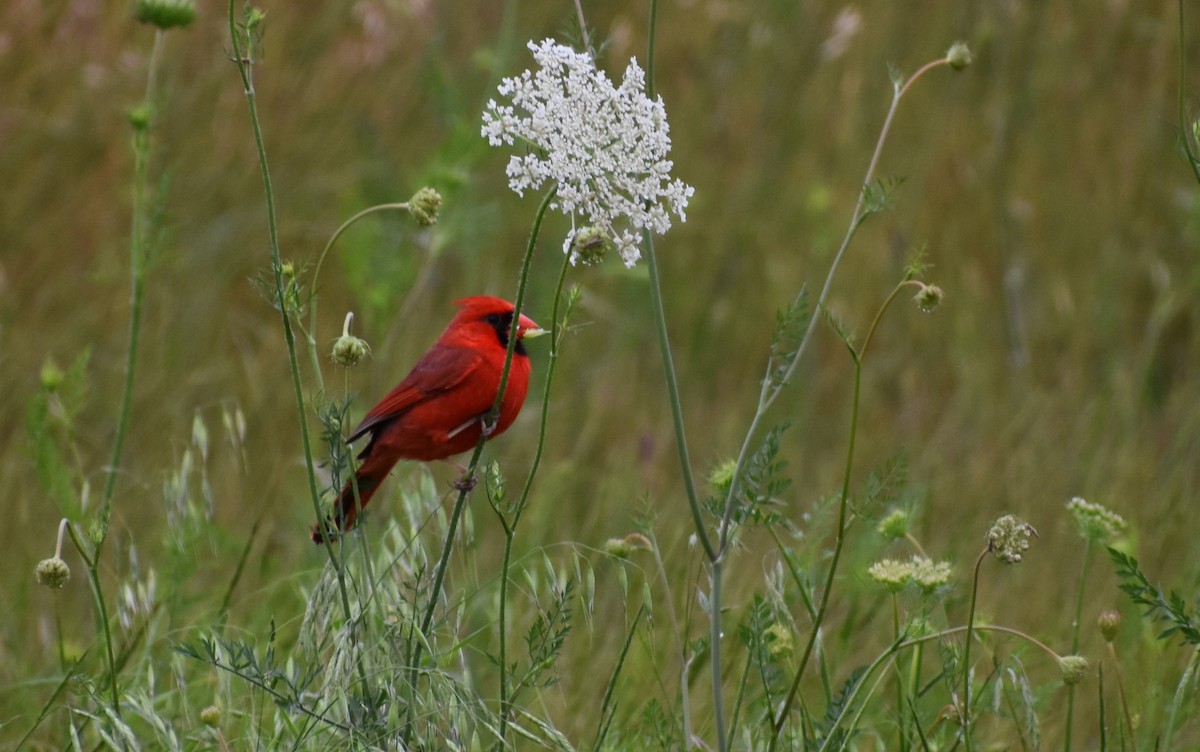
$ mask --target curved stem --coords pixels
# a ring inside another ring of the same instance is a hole
[[[372,214],[388,210],[409,211],[408,201],[375,205],[359,211],[341,224],[330,237],[319,256],[312,276],[309,311],[309,326],[306,331],[306,337],[319,390],[324,392],[324,382],[322,377],[315,333],[317,328],[317,282],[326,257],[334,244],[347,229],[359,220]]]
[[[970,649],[975,616],[980,572],[982,563],[989,552],[989,548],[985,548],[978,557],[974,567],[973,580],[964,647],[963,664],[963,698],[962,721],[964,741],[965,745],[968,750],[972,749],[972,745],[970,729],[971,720],[970,673]]]
[[[114,713],[119,717],[121,716],[117,680],[117,666],[107,608],[98,576],[99,547],[90,556],[74,525],[67,524],[66,529],[75,547],[86,567],[96,615],[105,649],[105,657],[109,667],[111,700]]]
[[[902,85],[894,88],[893,98],[862,182],[862,186],[846,232],[826,276],[816,303],[816,309],[822,307],[827,299],[835,274],[852,239],[865,218],[865,189],[874,178],[882,150],[901,99],[913,84],[931,70],[947,62],[944,58],[928,62]],[[738,453],[733,478],[725,503],[718,555],[723,551],[739,481],[750,453],[750,448],[765,414],[781,393],[783,388],[791,379],[812,337],[818,317],[813,315],[783,376],[772,390],[765,378],[756,411],[747,429],[743,443]]]

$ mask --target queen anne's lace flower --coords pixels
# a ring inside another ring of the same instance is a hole
[[[663,235],[671,226],[671,214],[686,222],[685,209],[695,189],[670,175],[674,163],[668,159],[671,143],[663,99],[652,100],[645,94],[645,74],[634,59],[630,61],[619,87],[615,87],[589,56],[549,40],[528,44],[539,70],[503,80],[497,91],[507,102],[489,101],[483,115],[482,133],[494,147],[523,141],[534,149],[529,154],[511,157],[507,167],[510,188],[521,195],[552,180],[557,189],[552,207],[571,217],[574,228],[577,214],[586,217],[588,224],[607,232],[630,268],[640,259],[639,232],[644,229]],[[573,244],[576,229],[572,229],[563,246],[576,262]]]

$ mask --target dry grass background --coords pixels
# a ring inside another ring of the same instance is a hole
[[[663,1],[656,75],[672,121],[677,174],[697,188],[687,220],[659,244],[666,299],[697,472],[735,453],[752,410],[774,316],[803,283],[819,284],[842,232],[890,95],[886,64],[910,72],[960,38],[970,42],[977,64],[963,73],[938,72],[905,101],[879,171],[907,178],[891,211],[867,223],[836,282],[830,306],[861,332],[913,249],[923,247],[948,301],[933,317],[906,308],[889,315],[866,371],[860,469],[906,450],[925,502],[917,534],[930,550],[968,567],[993,516],[1015,511],[1042,533],[1024,565],[984,578],[981,613],[1065,642],[1081,547],[1062,503],[1075,494],[1110,505],[1134,523],[1135,551],[1147,572],[1186,594],[1200,585],[1200,410],[1197,406],[1200,200],[1176,141],[1176,2],[948,2],[935,3]],[[330,342],[348,308],[375,355],[350,381],[367,402],[387,389],[441,330],[454,297],[481,292],[510,296],[535,201],[506,192],[502,156],[478,137],[479,112],[499,79],[529,65],[523,41],[561,34],[571,21],[570,3],[367,1],[311,4],[265,2],[267,32],[257,88],[277,194],[284,257],[310,261],[346,216],[375,202],[401,200],[428,183],[448,199],[440,225],[422,234],[389,217],[359,226],[343,240],[321,283],[321,341]],[[166,39],[151,171],[164,204],[148,293],[133,429],[121,472],[108,570],[114,583],[128,575],[128,546],[152,565],[163,525],[162,481],[178,464],[196,413],[218,426],[221,407],[241,406],[248,421],[244,456],[224,445],[208,461],[218,531],[212,559],[189,583],[172,626],[182,634],[211,615],[205,587],[224,588],[253,522],[263,522],[231,619],[248,627],[298,617],[297,582],[310,580],[324,558],[307,542],[308,509],[279,321],[247,281],[268,263],[265,216],[243,96],[228,58],[224,7],[202,1],[200,22]],[[0,550],[0,705],[5,739],[46,698],[37,678],[55,673],[54,599],[71,638],[86,646],[92,635],[83,581],[56,595],[34,586],[32,565],[51,552],[59,513],[38,487],[26,445],[24,416],[46,359],[64,366],[91,347],[90,399],[78,422],[82,465],[98,488],[115,420],[125,340],[131,159],[125,110],[140,99],[152,34],[131,20],[125,2],[12,0],[0,13],[0,489],[10,542]],[[585,288],[580,327],[566,339],[549,422],[548,453],[518,545],[524,551],[569,540],[592,547],[632,530],[631,517],[651,501],[670,568],[686,577],[688,520],[642,274],[614,264],[571,273]],[[839,342],[824,331],[776,413],[794,424],[784,438],[796,517],[837,484],[844,452],[851,368]],[[600,63],[614,73],[645,50],[645,9],[638,3],[586,8],[605,49]],[[600,632],[580,637],[555,696],[569,710],[596,700],[586,661],[620,639]],[[531,279],[529,313],[548,318],[563,223],[550,224]],[[516,476],[527,465],[538,417],[534,406],[491,452]],[[1131,627],[1143,692],[1177,669],[1178,652],[1151,646]],[[737,612],[762,569],[753,538],[731,566],[730,606]],[[850,568],[837,617],[861,625],[880,604]],[[1104,562],[1090,580],[1085,625],[1103,608],[1129,608]],[[1200,95],[1200,35],[1193,22],[1185,56],[1191,94]],[[477,558],[496,557],[501,540],[476,509]],[[1084,652],[1099,655],[1100,638],[1085,628]]]

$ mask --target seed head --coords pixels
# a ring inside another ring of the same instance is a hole
[[[1089,672],[1090,668],[1088,660],[1081,656],[1075,655],[1059,657],[1059,663],[1060,673],[1063,680],[1068,686],[1077,684],[1083,680]]]
[[[922,284],[919,290],[913,298],[920,310],[925,313],[931,313],[943,302],[944,296],[944,292],[940,287],[930,284]]]
[[[39,561],[35,571],[37,581],[41,584],[52,589],[61,589],[69,582],[71,573],[69,567],[64,560],[57,556]]]
[[[423,187],[414,194],[408,203],[409,211],[420,226],[429,226],[436,224],[441,206],[443,201],[441,195],[431,187]]]
[[[950,67],[957,71],[961,71],[973,63],[973,57],[966,43],[961,41],[953,44],[949,49],[945,58]]]
[[[1005,563],[1014,564],[1020,562],[1023,554],[1030,546],[1030,537],[1036,537],[1037,533],[1033,526],[1010,514],[1006,514],[996,520],[987,533],[988,549],[996,558]]]

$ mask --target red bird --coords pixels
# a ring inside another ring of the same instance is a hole
[[[442,459],[473,449],[481,434],[485,417],[496,399],[511,331],[517,336],[509,377],[496,424],[490,432],[489,438],[502,434],[516,418],[526,397],[531,367],[522,340],[547,333],[523,314],[513,328],[514,304],[490,296],[474,296],[454,301],[460,310],[434,345],[423,355],[406,378],[370,410],[348,438],[348,443],[370,434],[367,445],[358,456],[361,463],[356,474],[360,506],[364,508],[397,462],[403,459],[425,461]],[[331,526],[344,533],[354,527],[357,510],[352,484],[346,484],[335,503]],[[314,542],[324,542],[320,524],[311,531]]]

